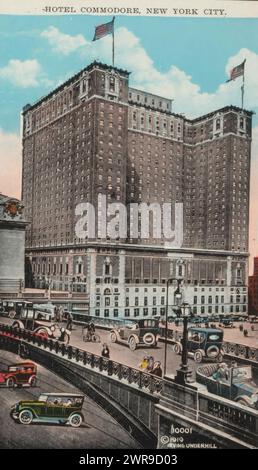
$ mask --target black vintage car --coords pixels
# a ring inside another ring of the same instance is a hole
[[[206,328],[188,327],[188,338],[187,345],[188,355],[193,358],[195,362],[199,363],[206,359],[212,361],[216,361],[221,362],[223,358],[223,330],[219,328]],[[174,351],[177,355],[182,353],[182,345],[181,341],[177,341],[174,346]]]
[[[135,350],[139,346],[156,347],[158,340],[160,331],[159,324],[159,319],[145,318],[146,319],[141,319],[136,322],[130,322],[120,327],[113,328],[110,333],[110,338],[112,343],[118,342],[122,344],[128,345],[131,350]]]

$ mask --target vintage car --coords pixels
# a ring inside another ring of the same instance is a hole
[[[208,328],[188,327],[188,339],[187,343],[188,355],[194,359],[198,363],[202,362],[204,359],[221,362],[223,358],[223,330],[218,328]],[[174,346],[174,351],[177,355],[182,353],[182,344],[181,340],[176,342]]]
[[[43,321],[39,320],[38,310],[34,309],[27,309],[23,311],[19,319],[15,319],[12,325],[13,329],[14,328],[24,329],[32,331],[36,335],[43,337],[59,340],[67,344],[69,343],[70,337],[71,332],[60,326],[56,323],[51,323],[50,325],[48,321]]]
[[[28,425],[29,424],[38,422],[48,423],[67,424],[73,427],[80,427],[84,419],[82,412],[81,412],[84,400],[84,395],[65,393],[42,393],[38,399],[21,401],[12,406],[10,414],[13,419],[19,423]]]
[[[113,328],[110,332],[110,338],[113,343],[117,342],[128,345],[130,349],[134,351],[138,346],[156,347],[158,340],[160,331],[159,326],[159,319],[147,318],[136,321],[138,322],[130,322],[120,327]]]
[[[27,309],[28,308],[32,308],[33,304],[30,302],[25,301],[21,300],[4,300],[0,301],[0,313],[2,316],[6,316],[13,319],[14,318],[19,318],[23,310]]]
[[[8,366],[8,370],[4,371],[0,371],[0,386],[12,387],[19,386],[36,386],[37,378],[36,379],[37,372],[37,368],[35,364],[31,362],[22,362],[24,363],[19,363]]]
[[[231,318],[226,318],[220,321],[222,322],[219,323],[219,327],[230,328],[235,328],[235,326]]]
[[[254,382],[252,376],[252,369],[250,365],[246,365],[236,366],[238,365],[228,366],[224,364],[211,364],[199,367],[196,372],[196,381],[204,386],[209,392],[237,402],[240,404],[257,409],[258,409],[258,387]]]

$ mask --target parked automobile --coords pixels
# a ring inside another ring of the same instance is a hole
[[[199,363],[206,359],[221,362],[223,358],[223,330],[218,328],[208,328],[188,327],[188,339],[187,343],[188,355],[194,358],[195,362]],[[177,341],[174,346],[174,351],[177,355],[182,353],[182,341]]]
[[[71,332],[61,327],[56,323],[49,324],[49,321],[41,321],[38,310],[34,309],[25,309],[22,313],[19,319],[15,319],[12,325],[13,328],[16,328],[29,330],[40,336],[59,340],[67,344],[69,343],[70,337]]]
[[[12,406],[10,414],[13,419],[19,423],[27,425],[36,422],[64,424],[67,424],[73,427],[80,427],[84,419],[82,412],[81,412],[84,400],[84,395],[65,393],[42,393],[37,400],[24,400],[19,402]]]
[[[120,327],[113,328],[110,333],[110,338],[113,343],[117,342],[128,345],[131,350],[135,350],[137,347],[142,345],[150,347],[156,347],[160,331],[159,326],[159,320],[151,318],[152,319],[144,318],[146,319],[141,319],[136,322],[128,323]]]
[[[32,308],[33,304],[30,302],[25,301],[21,300],[3,300],[1,301],[0,302],[0,313],[2,316],[6,316],[13,319],[14,318],[19,318],[19,315],[20,317],[22,311],[28,308]]]
[[[222,368],[222,373],[219,368],[223,365],[211,364],[210,365],[199,367],[196,372],[196,378],[197,382],[204,385],[209,392],[237,402],[243,405],[258,409],[258,386],[253,382],[252,369],[250,365],[244,365],[238,366],[236,365],[228,367],[225,363],[225,368]]]
[[[23,386],[27,385],[32,387],[36,386],[37,378],[36,379],[37,372],[37,368],[35,364],[31,362],[22,362],[24,363],[19,363],[8,366],[8,369],[5,371],[0,371],[0,385],[8,387]]]
[[[222,320],[219,325],[219,327],[231,328],[235,328],[235,326],[233,322],[230,318],[225,318],[227,319]]]

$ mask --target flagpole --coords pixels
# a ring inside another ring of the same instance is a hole
[[[245,79],[245,75],[243,72],[243,80],[241,88],[241,92],[242,104],[242,111],[244,107],[244,95]]]
[[[114,44],[115,40],[114,35],[114,23],[115,17],[113,17],[113,21],[112,36],[112,64],[114,68],[114,55],[115,49]]]

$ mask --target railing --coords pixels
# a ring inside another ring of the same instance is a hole
[[[15,352],[25,359],[29,357],[29,345],[36,347],[40,350],[55,354],[57,358],[69,360],[74,363],[113,379],[123,385],[128,385],[150,395],[165,400],[165,407],[180,416],[194,420],[196,424],[201,423],[216,431],[222,431],[228,434],[229,438],[233,436],[245,443],[256,446],[258,445],[258,414],[256,410],[245,408],[239,404],[210,393],[202,391],[194,387],[188,387],[182,386],[170,380],[163,379],[89,352],[70,345],[66,345],[56,340],[43,337],[27,330],[15,328],[4,324],[0,324],[0,343],[5,344],[7,348],[9,344],[17,343]]]
[[[68,359],[73,360],[80,364],[102,373],[106,373],[107,375],[130,385],[133,385],[140,389],[152,394],[155,393],[159,394],[162,390],[163,380],[152,375],[122,364],[118,362],[110,360],[101,356],[85,351],[73,346],[60,343],[58,340],[46,338],[39,335],[35,335],[32,331],[16,328],[10,327],[12,326],[0,324],[0,338],[23,340],[42,349],[49,351]]]
[[[184,386],[166,381],[163,387],[163,395],[167,398],[166,402],[168,409],[197,422],[208,426],[218,432],[223,432],[253,446],[258,446],[258,414],[257,410],[243,407],[237,403],[216,395],[191,388],[185,388]]]

